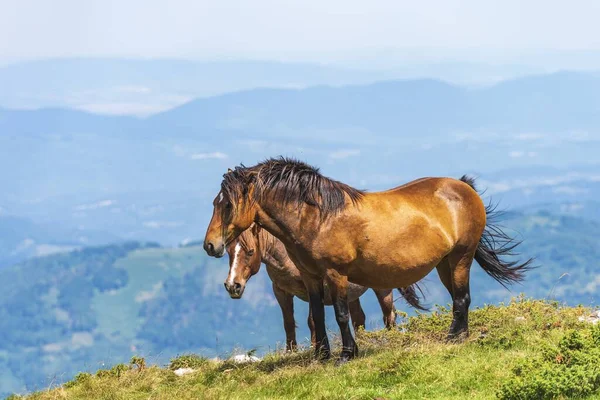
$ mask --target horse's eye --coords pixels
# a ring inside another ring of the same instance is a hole
[[[248,255],[251,256],[254,254],[255,250],[253,249],[249,249],[248,251]]]

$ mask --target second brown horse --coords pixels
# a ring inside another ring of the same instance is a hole
[[[240,299],[250,278],[259,272],[261,263],[266,264],[266,270],[272,282],[273,290],[276,300],[281,308],[286,336],[286,350],[293,350],[297,347],[296,334],[296,325],[294,317],[294,295],[304,301],[309,302],[308,293],[302,279],[300,272],[290,259],[282,242],[254,223],[250,228],[245,231],[228,245],[227,250],[229,257],[229,273],[224,283],[225,288],[233,299]],[[361,306],[359,297],[363,295],[369,288],[350,283],[348,287],[349,310],[355,332],[361,327],[365,328],[365,314]],[[383,321],[386,328],[394,327],[396,318],[392,289],[374,289],[383,314]],[[417,308],[421,308],[414,287],[408,287],[400,292],[408,303]],[[316,333],[313,319],[309,308],[308,324],[311,334],[311,342],[314,347],[316,343]],[[324,287],[324,302],[327,306],[333,304],[327,283]]]

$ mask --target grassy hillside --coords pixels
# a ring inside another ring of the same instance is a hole
[[[149,364],[164,364],[177,354],[196,353],[209,357],[229,355],[235,347],[244,350],[256,349],[259,355],[275,349],[284,337],[280,311],[271,292],[271,286],[264,270],[251,280],[242,300],[234,301],[229,298],[222,285],[227,273],[227,260],[208,258],[201,247],[163,248],[157,244],[132,243],[92,248],[35,259],[0,270],[0,397],[11,392],[23,393],[67,381],[80,371],[93,372],[105,366],[126,362],[134,355],[144,356]],[[509,214],[503,223],[524,238],[522,252],[528,256],[535,256],[540,267],[530,273],[523,285],[514,287],[512,293],[504,289],[475,265],[472,271],[472,298],[474,307],[504,301],[521,292],[536,298],[552,298],[571,305],[597,305],[596,288],[600,281],[600,250],[597,245],[600,229],[598,224],[575,218],[541,212],[531,215]],[[425,281],[428,305],[447,304],[450,299],[434,271]],[[367,329],[382,327],[380,310],[372,293],[368,292],[361,300],[367,316]],[[297,301],[296,318],[300,341],[308,336],[306,324],[307,304]],[[337,332],[332,310],[327,308],[328,329]],[[411,311],[399,300],[396,304],[401,311]]]
[[[229,299],[222,285],[227,273],[226,261],[208,258],[200,247],[178,248],[162,248],[155,244],[130,243],[92,248],[35,259],[0,270],[0,378],[0,397],[10,392],[39,389],[52,382],[64,382],[81,370],[94,370],[102,366],[126,361],[134,354],[142,354],[154,362],[161,362],[182,351],[196,351],[209,355],[215,355],[238,346],[248,348],[258,345],[274,345],[284,337],[278,308],[270,292],[269,278],[262,274],[253,280],[244,300],[236,302]],[[256,332],[262,333],[262,323],[271,328],[271,333],[258,338]]]
[[[443,339],[451,317],[449,310],[441,309],[431,314],[408,318],[398,331],[361,332],[359,340],[361,351],[359,358],[341,367],[335,367],[332,362],[320,363],[312,360],[309,350],[295,354],[270,353],[260,362],[249,364],[235,364],[230,361],[218,362],[188,355],[175,359],[166,367],[147,367],[142,359],[133,359],[131,365],[120,365],[91,374],[81,374],[63,386],[35,393],[28,399],[197,399],[274,399],[278,398],[319,399],[424,399],[486,399],[491,398],[514,399],[565,398],[583,397],[600,398],[600,325],[578,320],[590,314],[590,309],[561,307],[554,303],[518,299],[507,306],[488,306],[471,313],[471,337],[461,344],[447,344]],[[181,378],[173,371],[183,367],[191,368],[195,371]]]

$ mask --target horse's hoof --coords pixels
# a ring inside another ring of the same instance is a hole
[[[316,353],[316,359],[320,361],[327,361],[331,358],[331,354],[329,350],[323,350],[321,351]]]
[[[464,342],[467,339],[468,335],[468,331],[462,331],[464,332],[453,333],[449,333],[446,338],[446,343],[450,343],[457,344]]]
[[[348,356],[342,356],[336,360],[335,365],[337,367],[343,366],[344,365],[349,362],[352,358],[351,358]]]

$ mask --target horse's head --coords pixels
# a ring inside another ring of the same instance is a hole
[[[224,285],[229,294],[232,299],[239,299],[241,298],[248,280],[259,271],[261,263],[261,253],[259,235],[260,227],[254,223],[251,228],[245,231],[227,246],[227,252],[229,256],[229,273]]]
[[[212,217],[206,232],[204,244],[204,248],[209,256],[220,257],[224,255],[226,246],[236,238],[253,223],[256,215],[256,207],[252,197],[253,190],[252,177],[247,168],[239,167],[234,170],[230,170],[223,175],[224,179],[221,185],[221,190],[214,199],[213,204],[214,208]]]

